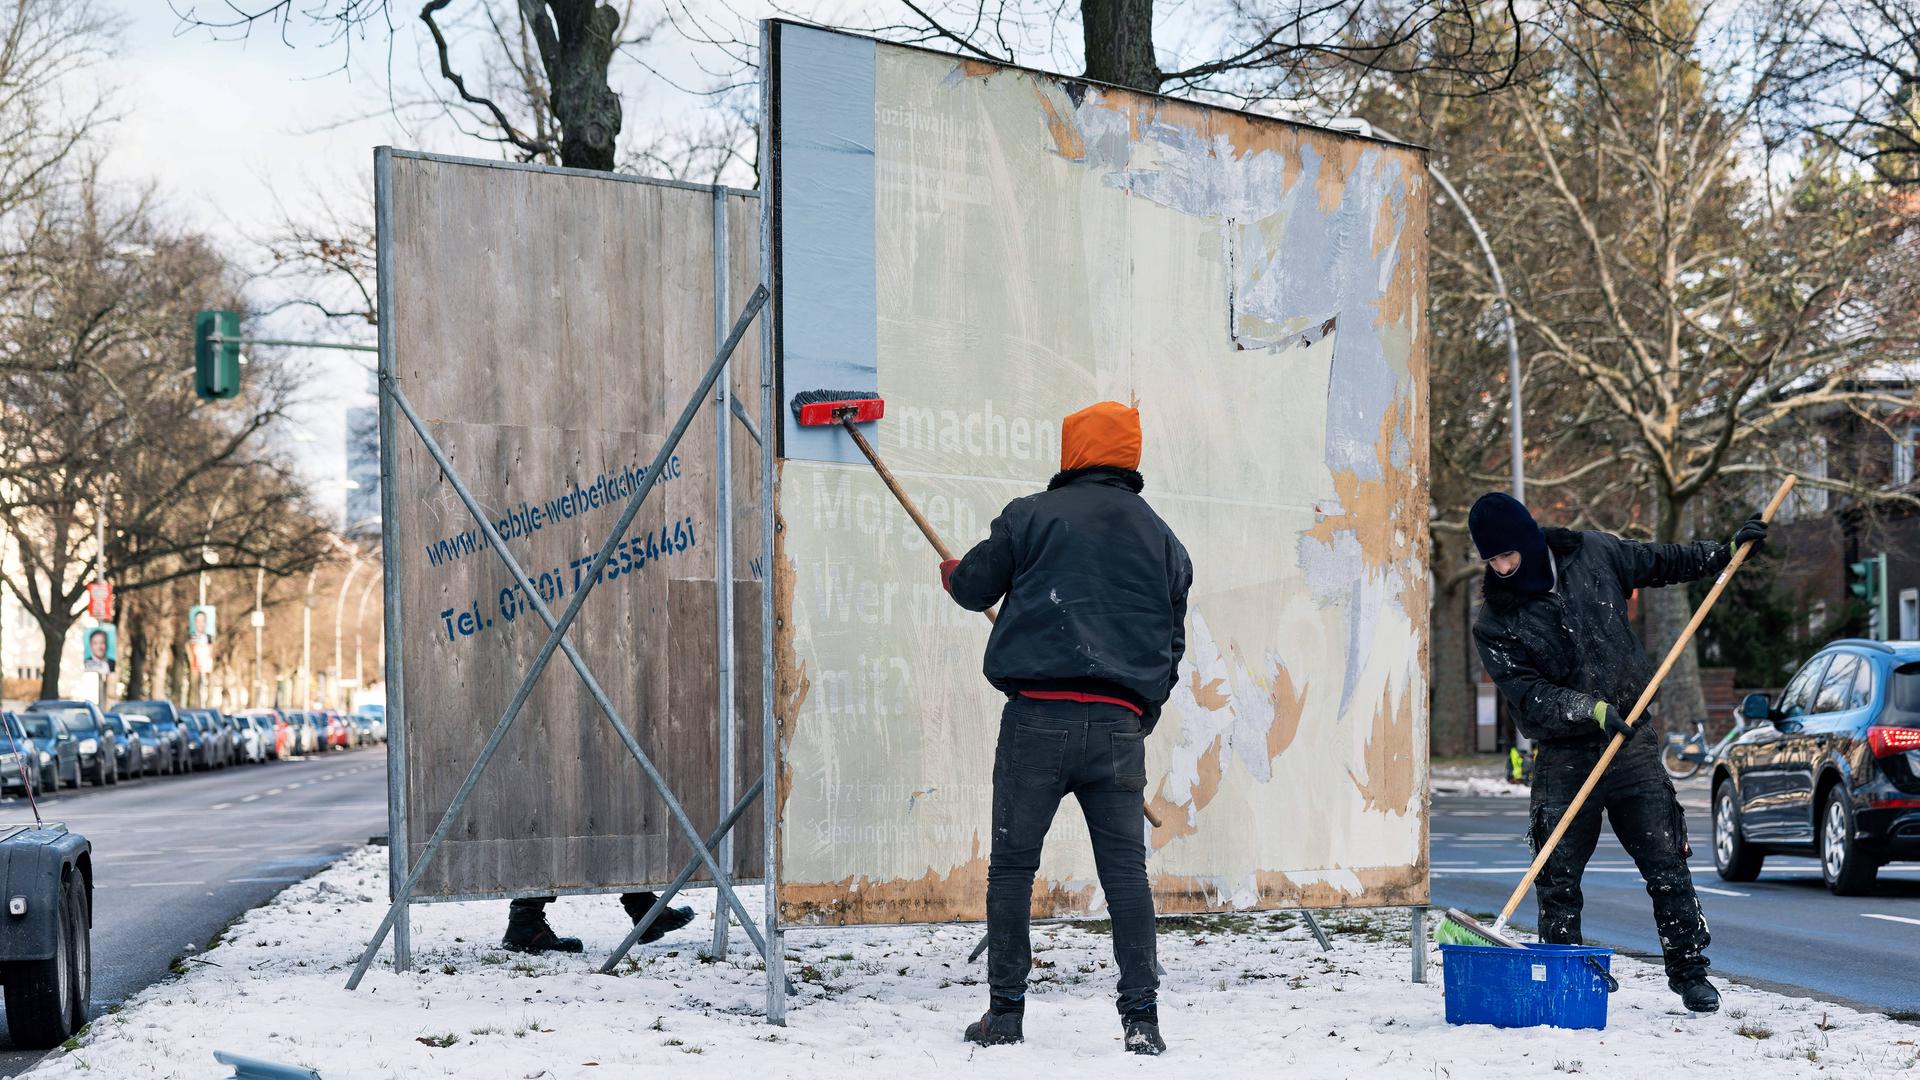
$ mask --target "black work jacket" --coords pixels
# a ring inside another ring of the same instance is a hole
[[[1149,731],[1174,686],[1184,647],[1184,622],[1192,572],[1189,555],[1171,530],[1138,493],[1144,485],[1139,473],[1105,466],[1057,474],[1046,492],[1013,500],[992,523],[989,537],[970,550],[948,578],[949,591],[961,606],[980,612],[1004,600],[985,652],[983,671],[990,683],[1011,696],[1023,690],[1068,690],[1117,697],[1140,706]]]
[[[1484,585],[1484,603],[1474,621],[1473,634],[1482,662],[1514,714],[1521,733],[1542,742],[1604,742],[1606,736],[1592,714],[1597,701],[1627,713],[1654,675],[1655,665],[1628,620],[1628,599],[1635,589],[1665,587],[1709,576],[1728,565],[1731,553],[1726,543],[1704,540],[1683,545],[1635,542],[1597,531],[1579,532],[1556,528],[1545,530],[1557,577],[1552,593],[1533,596],[1512,592],[1490,576]]]

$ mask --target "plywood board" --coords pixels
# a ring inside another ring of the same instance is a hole
[[[773,25],[777,343],[781,398],[845,377],[867,340],[811,309],[827,294],[841,313],[873,308],[871,379],[887,402],[877,448],[956,551],[976,543],[1006,502],[1041,489],[1058,466],[1060,417],[1102,398],[1138,402],[1145,426],[1145,496],[1188,546],[1196,571],[1179,686],[1150,742],[1148,798],[1164,825],[1149,831],[1149,867],[1160,911],[1423,903],[1427,895],[1426,174],[1421,150],[824,31]],[[991,764],[1002,699],[979,673],[988,624],[943,595],[931,551],[867,466],[816,439],[789,439],[778,484],[780,901],[788,921],[863,923],[982,917],[989,843]],[[1103,908],[1083,821],[1070,799],[1054,822],[1035,893],[1035,914],[1070,916]],[[871,199],[872,258],[793,222],[794,207],[853,223],[860,209],[831,202]],[[825,86],[840,97],[836,109],[804,108]]]
[[[392,288],[393,376],[556,615],[583,589],[585,564],[604,541],[715,351],[715,194],[710,190],[553,170],[517,168],[396,153],[390,159],[386,279]],[[692,849],[564,657],[556,654],[415,893],[422,899],[636,888],[671,880]],[[390,453],[398,513],[387,524],[402,612],[409,860],[416,860],[548,632],[419,440],[403,422]],[[717,679],[715,414],[709,402],[682,441],[575,624],[571,639],[703,833],[720,818]],[[758,279],[756,229],[744,225],[726,253],[743,259],[732,280]],[[735,484],[751,500],[760,470],[750,445],[735,457]],[[759,364],[754,334],[736,360],[735,379],[757,387]],[[730,221],[754,222],[757,199],[725,195]],[[759,637],[749,634],[736,643],[758,671]],[[737,772],[757,776],[758,754]],[[750,584],[752,565],[731,568]]]

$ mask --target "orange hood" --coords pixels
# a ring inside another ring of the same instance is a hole
[[[1138,409],[1107,400],[1068,415],[1061,424],[1062,470],[1069,471],[1096,466],[1107,466],[1131,470],[1137,470],[1141,456],[1142,438]]]

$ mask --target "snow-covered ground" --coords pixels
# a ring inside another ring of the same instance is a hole
[[[1871,1014],[1732,986],[1717,1017],[1686,1018],[1654,966],[1616,957],[1621,982],[1605,1032],[1446,1026],[1438,964],[1428,985],[1410,983],[1406,914],[1331,913],[1323,919],[1336,948],[1323,954],[1293,915],[1238,915],[1163,922],[1163,1027],[1171,1045],[1168,1057],[1143,1060],[1123,1053],[1111,1000],[1110,942],[1097,925],[1039,927],[1025,1046],[975,1050],[958,1033],[984,1006],[983,966],[965,961],[980,931],[967,926],[805,930],[788,937],[789,971],[798,987],[786,1029],[769,1028],[760,1018],[765,976],[742,943],[725,962],[705,963],[697,953],[708,923],[636,951],[617,977],[591,970],[618,942],[625,922],[613,897],[562,899],[549,910],[556,928],[586,939],[586,955],[522,957],[497,949],[504,903],[450,904],[414,908],[415,971],[400,975],[379,964],[356,993],[343,988],[349,970],[385,908],[384,851],[361,850],[246,916],[182,975],[143,992],[47,1061],[33,1077],[198,1078],[232,1075],[211,1058],[216,1049],[315,1068],[327,1079],[437,1077],[672,1077],[676,1080],[960,1076],[1007,1080],[1124,1076],[1535,1078],[1575,1072],[1607,1077],[1920,1077],[1920,1029]],[[705,915],[712,893],[689,897]]]
[[[1430,782],[1430,788],[1433,794],[1510,797],[1530,797],[1530,788],[1522,784],[1517,784],[1503,778],[1482,776],[1449,777],[1435,775]]]

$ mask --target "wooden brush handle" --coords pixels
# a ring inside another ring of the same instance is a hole
[[[1526,873],[1503,908],[1495,926],[1504,927],[1624,742],[1626,736],[1616,734],[1534,858]],[[1739,547],[1669,651],[1653,678],[1646,686],[1625,720],[1629,727],[1637,723],[1665,678],[1751,549],[1752,543]],[[1761,514],[1762,521],[1770,522],[1797,480],[1790,473],[1783,481]]]
[[[855,425],[850,417],[841,417],[841,423],[889,489],[943,561],[950,561],[955,558],[942,540]],[[990,622],[997,623],[997,611],[992,607],[983,612]]]

